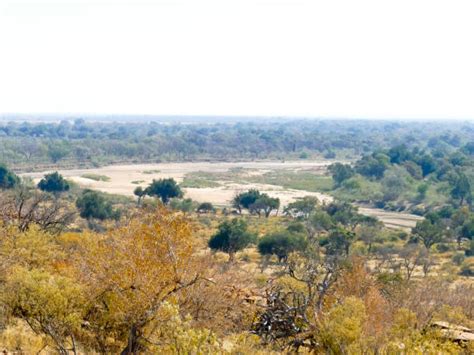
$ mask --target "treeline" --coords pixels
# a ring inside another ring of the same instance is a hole
[[[472,199],[474,191],[474,141],[467,142],[454,149],[438,139],[433,139],[428,142],[427,148],[423,149],[418,147],[411,148],[405,144],[395,146],[388,149],[380,149],[364,156],[351,165],[338,163],[331,165],[329,169],[335,184],[335,194],[353,200],[372,203],[379,207],[395,210],[408,210],[420,214],[424,214],[445,205],[451,205],[455,207],[466,205],[472,207]]]
[[[58,123],[48,123],[12,122],[0,124],[0,160],[7,164],[25,167],[36,164],[75,165],[97,165],[123,161],[180,161],[198,159],[250,159],[299,157],[304,158],[314,155],[332,158],[337,156],[354,157],[380,149],[384,149],[399,144],[406,144],[411,147],[416,143],[429,149],[454,149],[474,139],[474,127],[472,123],[453,123],[448,126],[442,123],[419,123],[411,122],[303,120],[293,121],[198,124],[163,124],[155,122],[126,123],[122,122],[90,122],[83,119],[71,121],[64,120]]]

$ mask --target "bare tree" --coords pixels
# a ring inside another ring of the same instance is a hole
[[[70,209],[66,203],[47,193],[41,192],[22,186],[17,189],[0,194],[0,219],[6,224],[15,224],[20,231],[25,231],[33,224],[38,225],[41,229],[55,234],[63,231],[74,218],[75,212]]]

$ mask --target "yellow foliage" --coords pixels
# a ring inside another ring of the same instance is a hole
[[[181,289],[197,281],[199,266],[193,258],[192,230],[185,217],[162,208],[153,214],[143,215],[132,220],[128,225],[112,231],[105,236],[89,234],[83,237],[88,238],[84,243],[76,265],[79,278],[86,285],[91,299],[88,321],[92,333],[97,334],[107,326],[107,337],[115,339],[114,344],[127,341],[130,332],[142,331],[148,324],[154,320],[164,301]],[[100,335],[95,341],[103,345],[109,341]]]
[[[19,232],[17,227],[11,227],[0,228],[0,258],[4,267],[14,265],[22,265],[29,268],[42,268],[51,266],[55,260],[62,257],[62,253],[55,241],[55,237],[41,230],[34,225],[25,232]]]
[[[80,331],[85,298],[82,288],[73,280],[36,269],[27,269],[23,267],[15,267],[10,272],[0,295],[2,303],[6,305],[13,316],[18,317],[26,321],[35,332],[46,334],[53,341],[56,348],[63,349],[71,336]]]
[[[48,343],[44,336],[35,334],[25,322],[18,320],[9,326],[0,333],[0,351],[6,351],[10,353],[23,353],[30,354],[39,353],[47,347]]]
[[[148,349],[151,352],[165,354],[206,354],[220,352],[221,346],[212,332],[204,328],[192,328],[192,321],[190,317],[181,317],[179,313],[179,306],[164,301],[156,315],[156,320],[149,324],[147,331],[151,334],[147,339],[150,345]]]
[[[363,301],[354,297],[348,297],[341,304],[335,305],[323,317],[320,321],[319,328],[315,335],[322,349],[336,354],[349,353],[362,353],[364,348],[363,336],[364,327],[367,317],[365,306]]]
[[[403,353],[412,354],[458,354],[463,353],[463,349],[456,344],[442,337],[440,333],[435,330],[424,329],[420,329],[416,315],[408,309],[402,308],[395,313],[391,333],[391,341],[388,342],[384,350],[388,353],[399,353],[403,351]]]

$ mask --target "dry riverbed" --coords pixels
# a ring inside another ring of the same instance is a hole
[[[284,162],[274,161],[263,161],[259,162],[215,162],[168,163],[152,164],[122,165],[107,166],[94,169],[84,169],[60,170],[59,173],[84,188],[90,188],[113,194],[132,196],[134,189],[138,186],[146,187],[153,179],[172,178],[181,183],[185,177],[193,173],[226,174],[226,180],[216,182],[216,186],[210,187],[192,187],[184,188],[185,196],[200,202],[210,202],[218,206],[228,206],[236,193],[254,188],[280,199],[283,207],[297,199],[308,195],[317,197],[321,201],[329,202],[333,198],[327,194],[301,189],[292,189],[275,184],[259,183],[251,183],[242,181],[242,171],[250,178],[272,172],[285,171],[293,173],[306,172],[323,175],[332,161],[288,161]],[[407,229],[412,228],[421,217],[414,215],[387,211],[365,207],[361,207],[360,212],[367,215],[376,216],[389,227]],[[32,178],[37,181],[49,172],[36,172],[21,174]]]

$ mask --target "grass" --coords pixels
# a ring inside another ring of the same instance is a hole
[[[216,187],[221,186],[218,181],[232,182],[242,184],[266,184],[285,187],[283,188],[309,191],[314,192],[327,192],[332,190],[333,185],[333,181],[331,177],[322,175],[307,171],[301,171],[279,170],[273,171],[260,175],[248,175],[249,171],[245,169],[238,168],[232,169],[228,172],[223,172],[213,173],[200,171],[187,174],[181,184],[182,187],[191,187],[195,188]]]
[[[198,177],[190,176],[185,176],[180,186],[186,188],[213,188],[221,186],[222,185],[212,180],[207,179]]]
[[[143,180],[136,180],[131,182],[132,184],[136,184],[136,185],[146,182]]]
[[[83,178],[84,178],[96,181],[103,181],[105,182],[110,181],[110,177],[106,176],[107,175],[102,175],[90,173],[87,173],[80,176]]]
[[[156,169],[152,169],[154,170],[148,170],[142,171],[142,174],[155,174],[160,173],[160,170]]]
[[[297,171],[299,172],[284,170],[275,171],[269,172],[260,176],[252,176],[247,178],[248,183],[249,182],[275,185],[290,189],[302,190],[314,192],[327,192],[332,190],[333,185],[333,181],[331,177],[312,173],[307,171]]]
[[[338,188],[333,191],[333,195],[337,198],[343,200],[351,201],[368,202],[381,199],[382,195],[381,186],[379,182],[374,182],[357,175],[346,182],[343,187]]]

